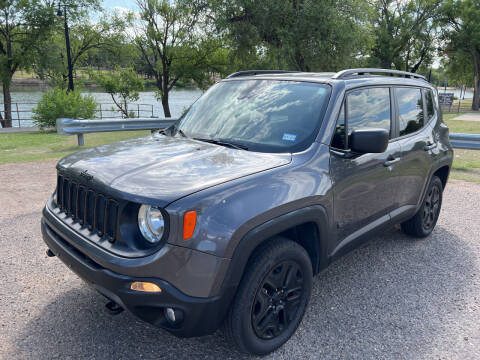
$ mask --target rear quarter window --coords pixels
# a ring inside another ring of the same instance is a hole
[[[399,136],[404,136],[417,131],[423,127],[425,120],[422,92],[420,88],[395,88],[395,94],[398,105]]]
[[[425,90],[426,105],[427,113],[427,119],[429,120],[435,116],[436,112],[435,106],[434,95],[432,90]]]

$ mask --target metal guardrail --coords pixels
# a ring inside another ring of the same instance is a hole
[[[480,150],[480,134],[474,134],[454,133],[450,133],[450,141],[453,147],[456,148],[465,149]]]
[[[145,118],[127,119],[114,119],[92,120],[77,120],[64,118],[56,120],[57,133],[63,136],[78,135],[78,146],[84,146],[84,133],[120,131],[142,130],[163,129],[175,124],[180,120],[176,118],[158,119]],[[450,139],[451,143],[454,148],[480,150],[480,134],[450,133]]]
[[[78,135],[78,146],[84,146],[84,134],[88,133],[101,132],[122,131],[143,130],[164,129],[176,123],[179,119],[174,118],[162,119],[141,118],[129,119],[114,119],[92,120],[77,120],[66,118],[56,120],[57,133],[62,136]]]

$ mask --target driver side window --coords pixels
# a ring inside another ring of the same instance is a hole
[[[390,92],[390,88],[368,88],[351,91],[347,94],[338,118],[331,146],[338,149],[349,149],[349,137],[353,130],[368,128],[379,128],[387,130],[391,135],[391,113]]]

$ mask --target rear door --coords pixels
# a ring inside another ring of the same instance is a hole
[[[393,116],[390,87],[372,87],[352,90],[346,94],[343,107],[338,119],[330,150],[331,156],[330,171],[334,186],[334,219],[337,232],[337,241],[336,248],[331,251],[336,252],[350,243],[354,244],[354,240],[364,233],[390,220],[389,212],[398,207],[398,198],[396,192],[401,183],[397,166],[401,156],[401,149],[398,142],[390,142],[386,151],[382,153],[353,154],[349,149],[349,136],[354,129],[369,128],[383,128],[393,134],[392,122]]]
[[[428,177],[432,162],[432,155],[435,153],[437,145],[432,133],[432,126],[430,126],[437,115],[434,109],[431,90],[426,90],[416,87],[395,87],[393,90],[397,113],[396,120],[396,129],[397,139],[402,151],[401,161],[399,162],[398,167],[402,181],[402,185],[398,190],[400,210],[408,211],[413,210],[415,205],[419,202],[423,192],[423,189]]]

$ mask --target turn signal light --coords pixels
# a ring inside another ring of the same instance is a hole
[[[192,238],[195,229],[197,216],[196,211],[189,211],[184,214],[183,229],[183,239],[186,240]]]
[[[149,282],[134,282],[130,285],[130,289],[136,291],[145,292],[158,293],[162,292],[162,289],[156,284]]]

